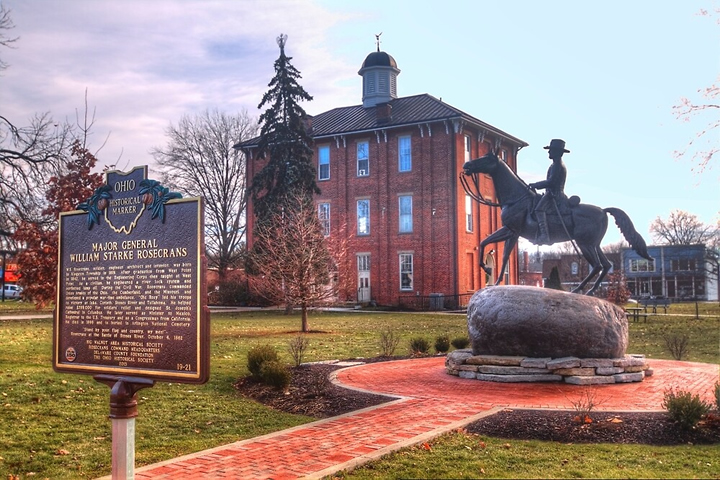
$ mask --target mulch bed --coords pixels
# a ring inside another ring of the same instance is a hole
[[[513,410],[507,409],[466,426],[468,433],[511,439],[554,441],[565,443],[611,443],[665,445],[694,444],[720,444],[720,414],[711,414],[696,427],[690,430],[684,429],[669,419],[664,412],[638,412],[628,413],[590,412],[591,422],[581,422],[574,411]],[[332,364],[311,364],[293,368],[291,385],[286,393],[264,385],[250,378],[240,379],[235,385],[239,393],[277,410],[317,418],[327,418],[394,400],[389,397],[350,390],[333,385],[328,379],[331,372],[342,367]],[[382,358],[362,359],[367,363],[386,360]]]

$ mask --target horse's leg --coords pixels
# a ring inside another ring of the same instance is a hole
[[[506,269],[511,252],[514,249],[519,237],[514,233],[513,236],[509,238],[505,241],[503,256],[502,265],[497,278],[494,285],[499,285],[500,281],[504,274]]]
[[[611,262],[607,258],[599,246],[595,246],[595,251],[602,267],[602,269],[598,277],[593,286],[587,293],[587,295],[592,295],[599,287],[612,266]]]
[[[573,293],[581,292],[582,290],[587,284],[601,269],[599,260],[595,246],[590,246],[583,244],[578,244],[578,247],[583,255],[583,256],[588,262],[591,267],[591,271],[589,273],[576,288],[571,291]]]
[[[515,235],[510,229],[504,226],[494,232],[483,240],[481,242],[479,246],[479,255],[480,259],[479,264],[485,273],[489,275],[492,273],[486,266],[484,262],[484,250],[487,245],[491,243],[495,243],[506,240],[511,237]]]

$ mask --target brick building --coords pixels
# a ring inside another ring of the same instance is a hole
[[[352,272],[357,288],[345,300],[363,303],[373,301],[385,305],[398,305],[409,297],[459,299],[485,286],[488,278],[479,268],[478,247],[481,240],[500,227],[499,209],[479,205],[466,196],[459,181],[463,163],[483,155],[491,149],[498,149],[501,157],[516,171],[517,153],[527,143],[427,94],[397,97],[397,78],[400,72],[392,56],[379,50],[368,55],[358,73],[362,76],[362,104],[335,108],[309,118],[308,123],[314,142],[314,158],[321,194],[316,196],[319,215],[328,235],[343,235],[350,239],[350,263],[345,270]],[[248,154],[247,176],[251,179],[265,162],[253,154],[258,144],[256,139],[238,145]],[[499,267],[503,246],[499,244],[487,247],[485,263]],[[515,252],[506,275],[510,283],[518,283],[518,261]],[[481,183],[483,196],[494,198],[491,180],[486,176]],[[252,204],[248,204],[248,245],[252,245]]]
[[[558,254],[555,256],[550,255],[542,260],[542,275],[543,279],[548,279],[553,268],[557,268],[562,286],[566,291],[570,291],[578,286],[591,270],[590,266],[586,259],[576,253],[571,254]],[[614,273],[616,266],[619,271],[622,264],[620,253],[605,252],[606,256],[612,265],[609,273]],[[608,282],[609,278],[605,276],[604,285]],[[597,277],[594,277],[591,282],[595,281]]]

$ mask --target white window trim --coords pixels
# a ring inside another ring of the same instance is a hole
[[[356,203],[357,228],[356,229],[358,236],[369,236],[371,231],[370,210],[370,199],[363,198],[357,200]],[[360,227],[361,226],[360,219],[361,219],[360,214],[360,202],[367,202],[366,230],[365,232],[361,232]]]
[[[398,137],[398,172],[408,172],[412,171],[412,137],[409,135],[403,135]],[[406,138],[408,142],[408,146],[409,154],[408,152],[409,164],[409,168],[405,169],[402,168],[402,154],[401,141],[405,140]]]
[[[325,181],[330,180],[331,175],[330,172],[330,148],[328,145],[318,146],[318,181]],[[321,166],[326,164],[320,164],[321,158],[321,153],[320,155],[321,150],[327,150],[327,177],[323,178],[321,175]]]
[[[321,225],[323,229],[323,235],[327,237],[330,235],[331,229],[331,219],[330,214],[331,210],[331,206],[330,202],[318,202],[318,216]],[[326,210],[324,219],[321,214],[321,210]]]
[[[399,278],[399,290],[405,292],[414,290],[414,253],[410,252],[401,252],[398,254]],[[410,256],[410,265],[411,269],[409,273],[410,273],[410,285],[405,287],[403,285],[403,266],[403,256]]]
[[[469,195],[465,195],[465,222],[466,232],[471,233],[474,231],[474,216],[472,199]]]
[[[398,229],[399,233],[412,233],[414,228],[413,215],[413,194],[399,194],[398,197]],[[409,198],[410,211],[408,215],[403,215],[402,210],[402,199]],[[403,229],[403,219],[405,216],[409,216],[409,229]]]
[[[356,152],[356,172],[358,177],[366,177],[370,175],[369,147],[370,143],[368,140],[357,141]],[[359,148],[363,143],[366,147],[366,153],[367,157],[363,159],[360,158],[358,154],[359,152]],[[367,167],[362,169],[360,167],[360,161],[364,159],[367,163]]]

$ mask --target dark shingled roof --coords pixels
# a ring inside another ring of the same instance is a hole
[[[477,127],[485,130],[520,146],[527,146],[527,143],[427,94],[397,98],[388,102],[392,107],[390,119],[378,118],[378,112],[383,106],[366,108],[361,105],[336,108],[312,117],[312,137],[316,139],[320,138],[382,129],[450,120],[462,120]],[[245,148],[258,146],[259,137],[237,144],[235,148]]]

